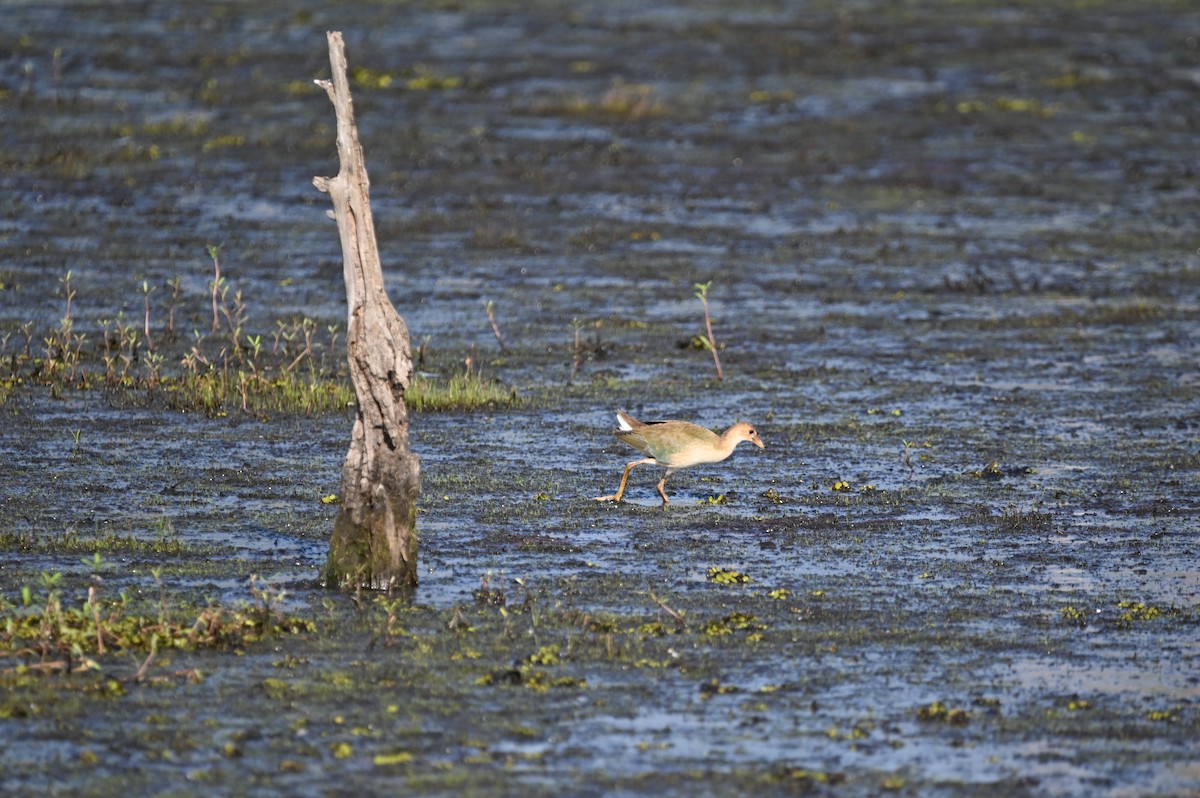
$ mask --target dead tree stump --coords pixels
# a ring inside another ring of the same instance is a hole
[[[408,449],[408,413],[403,396],[413,374],[408,329],[386,295],[369,201],[369,181],[354,119],[342,33],[327,32],[333,80],[318,80],[335,107],[340,168],[335,178],[317,177],[312,181],[318,190],[330,194],[341,240],[348,307],[347,345],[349,365],[358,403],[350,447],[343,466],[340,512],[334,525],[324,582],[330,587],[379,589],[410,588],[417,584],[416,506],[419,489],[419,458]]]

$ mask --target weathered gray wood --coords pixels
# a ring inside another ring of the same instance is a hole
[[[354,119],[342,33],[327,33],[333,81],[317,81],[327,92],[336,110],[340,170],[334,178],[314,177],[315,188],[330,195],[341,241],[348,308],[347,345],[350,370],[359,405],[342,474],[341,509],[335,523],[324,575],[329,587],[378,589],[409,588],[417,584],[417,547],[416,510],[419,487],[419,460],[408,445],[408,414],[404,398],[412,373],[408,328],[386,295],[369,201],[369,181]]]

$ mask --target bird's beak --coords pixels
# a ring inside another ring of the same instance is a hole
[[[765,444],[761,438],[755,438],[754,443],[757,447],[761,449],[765,449]]]

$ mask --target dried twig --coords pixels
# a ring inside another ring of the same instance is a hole
[[[151,636],[150,647],[150,652],[137,671],[130,680],[139,683],[145,680],[145,675],[155,657],[157,652],[158,636],[155,634]]]
[[[681,611],[676,610],[669,606],[664,600],[660,598],[651,590],[649,596],[659,607],[671,617],[681,626],[685,624],[685,614]]]
[[[572,385],[575,376],[582,362],[582,351],[580,341],[580,329],[583,323],[577,318],[573,320],[574,334],[573,355],[571,371],[567,379],[567,385]]]
[[[504,338],[499,328],[494,311],[494,302],[490,300],[485,304],[485,310],[493,332],[498,342],[500,350],[503,352],[505,348]]]
[[[98,655],[104,655],[106,652],[103,636],[103,627],[100,615],[99,604],[96,597],[96,590],[95,586],[89,586],[88,593],[88,603],[92,610],[96,627],[97,651]]]

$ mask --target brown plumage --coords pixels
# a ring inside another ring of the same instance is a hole
[[[719,436],[706,428],[682,420],[671,420],[656,422],[640,422],[619,409],[617,415],[619,427],[614,432],[617,438],[649,456],[627,464],[617,492],[609,496],[596,497],[597,501],[622,501],[631,469],[640,464],[654,464],[666,467],[666,472],[656,487],[665,504],[670,503],[664,488],[666,480],[677,470],[699,464],[719,462],[729,457],[740,442],[748,441],[763,449],[764,444],[753,426],[745,422],[736,423]]]

